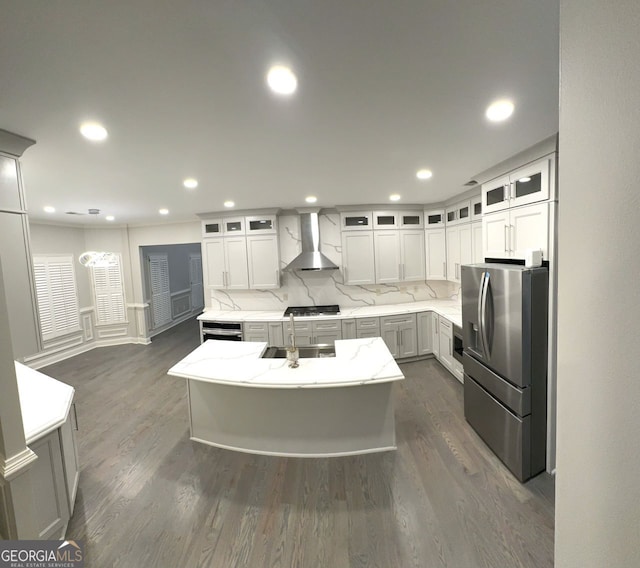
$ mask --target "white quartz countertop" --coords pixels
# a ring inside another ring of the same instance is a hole
[[[296,321],[338,318],[342,319],[376,317],[405,314],[426,311],[433,311],[443,316],[456,325],[461,326],[462,321],[460,300],[426,300],[414,302],[397,304],[350,307],[340,308],[340,314],[336,316],[323,316],[295,317]],[[232,321],[236,322],[255,321],[284,321],[289,318],[283,316],[284,309],[275,311],[221,310],[207,310],[197,318],[201,321]]]
[[[299,359],[299,368],[289,368],[287,359],[264,359],[260,357],[268,345],[263,342],[236,342],[212,340],[206,341],[168,371],[169,375],[195,380],[239,386],[265,388],[313,388],[344,387],[402,380],[404,376],[381,338],[339,340],[335,342],[336,357]]]
[[[72,387],[15,361],[15,367],[25,436],[27,445],[42,437],[60,426],[66,421],[72,402],[75,391]]]

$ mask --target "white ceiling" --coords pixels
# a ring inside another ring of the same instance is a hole
[[[304,196],[315,194],[321,207],[361,203],[387,203],[390,192],[400,193],[403,203],[432,203],[460,193],[471,176],[558,131],[558,0],[184,0],[177,2],[142,0],[95,2],[23,0],[2,2],[0,22],[0,127],[37,140],[37,144],[25,152],[22,161],[30,217],[61,222],[104,222],[104,215],[115,214],[118,223],[155,223],[194,219],[194,213],[224,210],[223,201],[233,199],[237,208],[305,206]],[[294,98],[280,99],[266,89],[264,75],[273,62],[288,62],[298,75],[299,88]],[[508,95],[517,105],[512,119],[500,125],[487,123],[483,112],[490,101]],[[101,120],[110,133],[103,144],[90,144],[79,135],[78,126],[85,119]],[[85,212],[94,206],[103,212],[100,219],[64,215],[65,211]],[[415,171],[422,166],[434,170],[433,178],[425,183],[415,179]],[[191,175],[201,182],[194,192],[183,189],[182,180]],[[53,216],[42,212],[45,204],[57,207]],[[172,211],[166,218],[158,216],[160,206]]]

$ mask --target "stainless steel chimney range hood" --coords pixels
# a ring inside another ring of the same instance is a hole
[[[287,265],[284,270],[291,271],[307,271],[334,270],[339,268],[333,262],[320,252],[319,248],[320,238],[318,213],[319,209],[299,209],[300,217],[301,240],[302,252]]]

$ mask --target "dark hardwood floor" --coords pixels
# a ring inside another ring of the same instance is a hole
[[[80,429],[78,433],[81,474],[77,503],[66,536],[85,541],[87,567],[179,568],[190,567],[364,567],[543,568],[553,566],[554,487],[552,478],[544,473],[523,485],[518,483],[465,422],[462,410],[462,386],[434,360],[401,365],[407,379],[395,385],[398,451],[344,458],[312,459],[255,456],[210,447],[189,441],[184,380],[166,376],[167,369],[198,345],[197,325],[191,320],[154,338],[150,346],[130,345],[97,349],[41,370],[75,387]]]

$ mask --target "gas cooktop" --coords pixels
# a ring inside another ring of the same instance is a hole
[[[298,317],[315,316],[328,316],[337,315],[340,313],[340,309],[338,305],[325,305],[321,306],[298,306],[288,307],[283,314],[288,317],[291,314]]]

